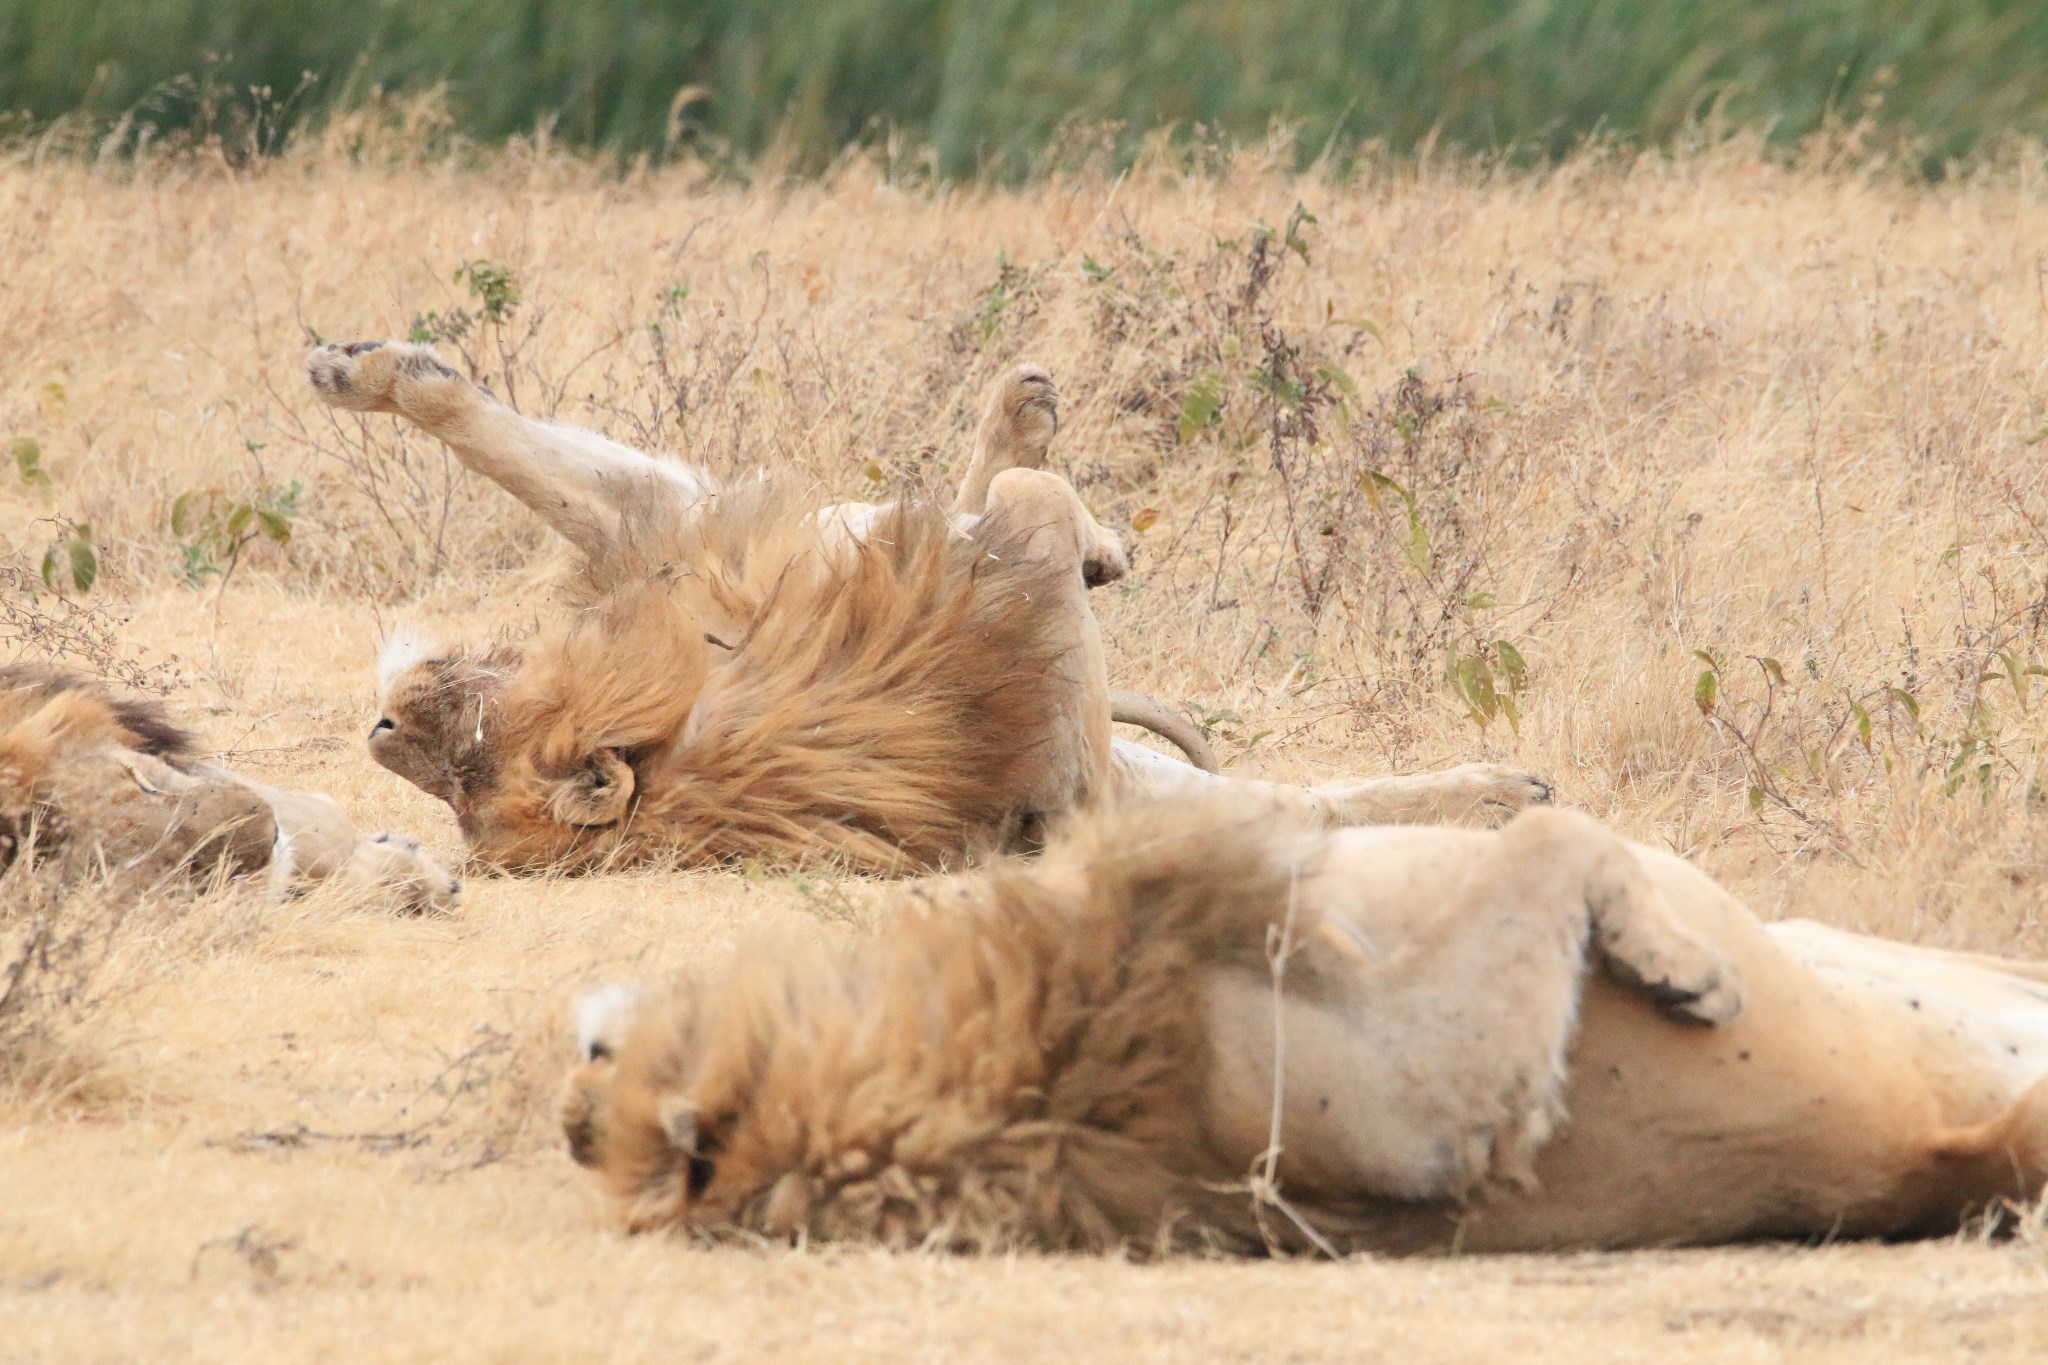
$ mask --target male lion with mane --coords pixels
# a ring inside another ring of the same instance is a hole
[[[479,860],[507,869],[590,869],[633,862],[756,857],[783,865],[817,857],[880,873],[957,865],[982,853],[1035,846],[1045,822],[1120,792],[1181,790],[1230,781],[1111,735],[1116,719],[1152,725],[1202,763],[1207,749],[1191,726],[1155,704],[1111,692],[1087,590],[1127,571],[1122,545],[1088,513],[1067,481],[1041,468],[1057,424],[1056,391],[1042,368],[1021,366],[995,386],[959,494],[948,510],[916,502],[806,510],[763,480],[722,488],[706,472],[641,454],[590,432],[525,419],[444,365],[429,346],[363,341],[318,347],[307,359],[308,380],[323,402],[350,411],[399,414],[447,443],[463,464],[509,491],[581,552],[568,607],[525,640],[465,650],[404,633],[388,644],[379,668],[382,714],[369,738],[375,761],[448,803]],[[1496,765],[1469,764],[1441,774],[1295,787],[1250,783],[1277,804],[1330,824],[1498,817],[1549,797],[1543,781]]]
[[[1766,925],[1682,858],[1620,839],[1580,813],[1530,809],[1497,831],[1383,827],[1323,831],[1228,793],[1098,813],[1053,842],[1040,859],[906,889],[872,935],[831,940],[756,937],[645,1001],[618,987],[586,997],[578,1011],[584,1062],[569,1079],[561,1113],[572,1156],[593,1170],[623,1227],[976,1250],[1527,1251],[1714,1243],[1746,1238],[1891,1237],[1944,1233],[1994,1201],[2038,1198],[2048,1165],[2048,964],[1923,949],[1798,922]]]

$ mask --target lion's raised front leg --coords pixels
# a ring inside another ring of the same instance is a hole
[[[351,411],[397,413],[448,445],[465,467],[497,483],[590,557],[597,558],[616,545],[629,518],[668,509],[679,513],[711,496],[716,488],[708,475],[682,465],[656,459],[591,432],[524,418],[444,364],[431,347],[412,343],[372,341],[324,345],[311,352],[305,361],[308,381],[324,403]]]
[[[1211,1017],[1218,1058],[1210,1089],[1211,1125],[1228,1150],[1249,1160],[1270,1140],[1275,1056],[1286,1059],[1281,1095],[1282,1176],[1291,1187],[1319,1198],[1458,1199],[1491,1181],[1527,1185],[1536,1155],[1562,1121],[1567,1064],[1586,976],[1601,969],[1640,991],[1676,1020],[1710,1026],[1729,1024],[1743,1009],[1744,987],[1734,962],[1681,924],[1626,843],[1587,816],[1533,809],[1496,832],[1352,830],[1331,835],[1326,860],[1301,885],[1302,920],[1344,951],[1308,959],[1283,978],[1282,1044],[1275,1036],[1274,983],[1263,971],[1221,975],[1212,987]]]

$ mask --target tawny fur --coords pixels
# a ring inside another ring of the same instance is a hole
[[[752,856],[785,863],[823,856],[877,872],[950,864],[983,848],[1032,843],[1042,822],[1112,794],[1222,785],[1213,753],[1192,723],[1144,699],[1109,692],[1101,636],[1084,590],[1126,574],[1129,557],[1063,478],[1042,469],[1057,422],[1057,392],[1044,369],[1020,365],[993,385],[951,519],[930,508],[842,504],[798,515],[751,482],[726,490],[706,472],[623,447],[597,433],[525,419],[414,342],[322,344],[306,357],[307,381],[323,402],[350,411],[395,413],[445,443],[463,464],[523,502],[586,558],[568,585],[580,604],[534,645],[435,655],[417,636],[395,636],[378,670],[384,713],[370,736],[374,759],[449,804],[481,859],[509,868],[592,868],[614,862]],[[1471,764],[1440,774],[1294,788],[1236,782],[1326,825],[1385,820],[1496,819],[1549,797],[1548,783],[1504,767]],[[1192,767],[1113,737],[1118,718],[1157,729],[1190,756]]]
[[[1220,966],[1261,972],[1281,932],[1293,934],[1295,981],[1306,991],[1334,951],[1306,917],[1288,926],[1289,892],[1310,850],[1263,831],[1204,823],[1202,876],[1186,877],[1189,805],[1180,802],[1100,821],[1029,867],[1014,864],[914,891],[881,935],[847,944],[766,944],[688,982],[639,1017],[617,1055],[571,1085],[563,1116],[578,1158],[595,1167],[628,1228],[676,1227],[982,1249],[1020,1244],[1082,1250],[1151,1245],[1178,1235],[1246,1250],[1260,1244],[1241,1169],[1228,1169],[1203,1140],[1200,1108],[1209,1059],[1201,977]]]
[[[0,668],[0,871],[29,851],[41,865],[68,875],[105,867],[129,884],[150,884],[182,871],[210,876],[217,868],[234,874],[266,867],[275,831],[268,809],[258,797],[226,785],[198,784],[167,798],[151,775],[175,782],[193,755],[194,741],[152,700],[118,696],[81,675],[36,665],[18,664]]]
[[[624,1227],[961,1248],[1506,1251],[1710,1243],[1760,1237],[1889,1237],[1946,1233],[1993,1202],[2037,1199],[2048,1180],[2048,965],[1928,950],[1795,923],[1764,925],[1695,868],[1569,811],[1528,810],[1501,829],[1299,829],[1236,798],[1099,812],[1040,860],[907,892],[868,939],[750,944],[641,1007],[625,992],[591,997],[581,1020],[587,1061],[571,1076],[561,1114],[573,1156],[594,1169]]]
[[[26,859],[31,865],[18,874],[67,880],[102,875],[121,893],[152,889],[175,879],[204,881],[260,873],[278,890],[336,878],[404,910],[453,906],[461,886],[409,837],[385,832],[361,839],[342,808],[325,795],[277,789],[198,760],[196,743],[154,700],[123,696],[80,674],[34,665],[0,667],[0,875]]]
[[[586,868],[655,859],[755,858],[780,864],[825,859],[876,872],[945,865],[1011,840],[1040,813],[1016,806],[1023,775],[1052,735],[1044,679],[1059,664],[1052,568],[1007,551],[1014,536],[990,518],[971,539],[952,536],[938,511],[913,504],[891,511],[866,540],[822,548],[814,523],[766,486],[754,486],[668,524],[637,524],[576,580],[585,594],[525,644],[423,661],[394,683],[371,752],[387,766],[451,802],[478,858],[509,868]]]

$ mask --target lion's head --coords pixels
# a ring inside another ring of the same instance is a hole
[[[506,684],[517,671],[521,656],[515,648],[504,646],[483,650],[447,649],[413,632],[401,632],[388,642],[379,660],[380,713],[367,738],[370,755],[377,763],[451,806],[469,838],[475,811],[498,788],[502,766],[499,756],[502,711],[499,703]]]

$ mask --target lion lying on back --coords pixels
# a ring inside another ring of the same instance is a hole
[[[379,666],[383,713],[369,739],[375,760],[451,805],[477,857],[505,868],[592,868],[633,861],[753,857],[784,864],[819,857],[878,872],[955,865],[980,853],[1033,845],[1044,822],[1122,791],[1178,791],[1226,780],[1111,735],[1118,718],[1158,727],[1199,761],[1207,746],[1163,708],[1111,693],[1087,589],[1126,572],[1123,547],[1042,464],[1056,425],[1056,393],[1044,371],[1022,366],[995,388],[953,507],[844,505],[813,513],[759,484],[721,490],[708,474],[622,447],[592,433],[523,419],[415,344],[374,342],[319,347],[307,359],[309,382],[326,403],[349,410],[398,413],[446,442],[465,465],[507,489],[582,552],[569,607],[532,638],[473,650],[399,637]],[[1479,811],[1502,815],[1549,794],[1538,778],[1477,763],[1441,774],[1289,788],[1257,784],[1276,804],[1326,822],[1456,819]]]
[[[336,878],[401,908],[448,908],[457,900],[460,886],[407,836],[383,833],[359,839],[345,812],[327,796],[274,789],[198,760],[195,741],[154,701],[116,696],[89,679],[47,667],[19,664],[0,668],[0,878],[41,873],[67,881],[103,874],[128,893],[152,889],[173,881],[265,874],[279,889]]]
[[[370,748],[380,763],[450,803],[475,854],[503,868],[589,868],[661,854],[694,859],[750,856],[785,863],[823,855],[870,870],[945,863],[969,852],[1011,845],[1036,814],[1080,799],[1080,775],[1045,777],[1068,717],[1048,699],[1046,681],[1063,660],[1056,568],[1010,549],[1019,533],[990,519],[973,539],[955,539],[935,516],[893,511],[839,564],[816,554],[812,529],[764,487],[725,496],[716,512],[589,565],[585,600],[526,645],[397,665]]]
[[[1682,859],[1620,840],[1581,814],[1532,809],[1499,830],[1306,828],[1236,796],[1096,814],[1039,860],[909,889],[869,936],[839,941],[756,939],[641,1004],[615,987],[579,1007],[585,1062],[570,1079],[561,1112],[572,1155],[593,1170],[624,1227],[957,1248],[1496,1251],[1702,1243],[1759,1237],[1894,1236],[1945,1232],[1993,1200],[2036,1198],[2048,1170],[2048,965],[1936,952],[1799,923],[1766,926]]]

